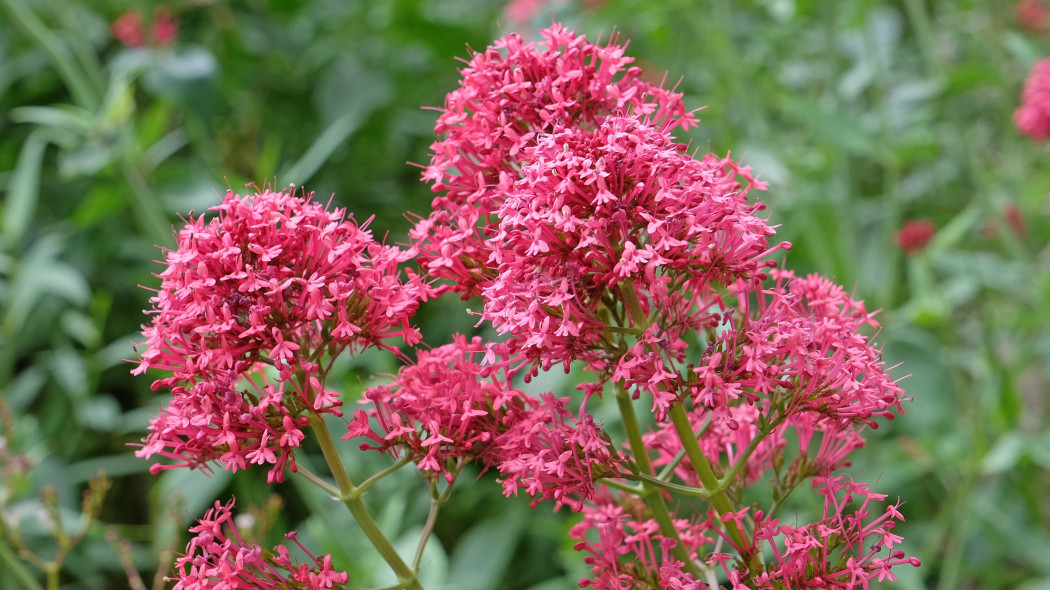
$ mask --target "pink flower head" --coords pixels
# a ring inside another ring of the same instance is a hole
[[[286,546],[280,545],[270,552],[257,545],[246,545],[233,521],[232,510],[235,501],[231,499],[226,505],[217,502],[189,532],[195,535],[186,546],[186,554],[175,561],[173,579],[176,583],[173,590],[230,590],[246,588],[274,590],[292,587],[303,590],[329,590],[348,581],[347,572],[333,570],[330,555],[315,558],[291,533],[285,538],[293,541],[311,561],[301,564],[292,558]]]
[[[158,275],[163,284],[151,300],[153,321],[142,330],[147,339],[135,374],[154,367],[172,372],[172,376],[154,382],[154,389],[224,371],[243,373],[260,361],[285,373],[306,368],[319,353],[374,346],[394,350],[387,340],[399,336],[412,345],[420,336],[408,322],[421,302],[432,295],[432,290],[409,270],[403,275],[399,265],[409,257],[404,251],[375,242],[365,225],[359,226],[340,209],[332,211],[291,189],[280,192],[267,191],[245,197],[229,192],[222,204],[211,209],[218,215],[206,223],[204,217],[192,218],[178,234],[179,248],[166,254],[167,268]]]
[[[905,254],[914,254],[923,250],[936,232],[936,228],[932,220],[926,218],[916,220],[910,220],[904,223],[900,230],[896,233],[895,241]]]
[[[648,119],[655,128],[691,127],[696,121],[683,105],[681,95],[641,80],[641,69],[629,66],[633,59],[624,55],[625,47],[614,42],[599,46],[557,24],[541,32],[543,39],[540,45],[525,44],[517,34],[509,34],[481,53],[475,53],[462,71],[461,88],[449,93],[434,130],[442,137],[432,145],[432,155],[423,177],[439,195],[433,200],[433,213],[418,222],[410,236],[429,275],[451,281],[449,288],[470,298],[490,277],[488,238],[495,229],[491,216],[500,206],[504,194],[519,177],[519,163],[527,147],[535,144],[539,134],[562,128],[590,129],[609,116],[631,114]]]
[[[754,514],[754,537],[751,546],[768,545],[772,560],[762,571],[749,575],[748,587],[765,590],[780,588],[807,588],[816,587],[847,590],[870,588],[871,582],[896,581],[891,568],[906,564],[917,567],[921,564],[917,558],[905,556],[904,552],[893,547],[902,539],[892,532],[897,522],[904,520],[898,509],[902,503],[891,504],[880,514],[872,510],[883,502],[887,496],[871,492],[866,484],[853,482],[841,477],[814,478],[814,485],[825,498],[824,517],[817,522],[799,527],[785,525],[759,511]],[[722,566],[730,577],[734,574],[748,578],[746,567],[731,573],[723,560]]]
[[[374,242],[369,232],[346,217],[342,210],[331,211],[291,189],[242,197],[230,191],[210,221],[192,217],[178,235],[179,247],[166,253],[167,268],[158,275],[163,281],[152,301],[152,323],[144,327],[136,375],[152,367],[170,374],[153,382],[153,388],[174,387],[172,400],[154,422],[139,456],[164,455],[182,461],[175,466],[197,467],[215,458],[234,470],[248,463],[273,464],[270,477],[280,480],[284,464],[295,465],[286,452],[299,444],[304,413],[341,414],[338,396],[320,385],[318,359],[369,345],[394,350],[386,340],[397,337],[414,344],[420,335],[408,322],[421,301],[432,295],[432,290],[409,270],[403,276],[399,266],[407,257],[403,251]],[[242,376],[261,383],[250,391],[236,389]]]
[[[567,405],[569,398],[560,398],[548,393],[539,396],[539,400],[528,398],[528,408],[505,421],[505,430],[495,440],[494,456],[488,463],[499,466],[505,496],[516,496],[520,488],[524,488],[527,494],[536,499],[530,504],[533,508],[543,500],[554,499],[556,509],[564,504],[576,511],[583,509],[583,501],[594,497],[596,480],[605,477],[618,477],[621,470],[621,462],[608,436],[594,421],[592,416],[584,412],[578,417],[569,412]]]
[[[586,554],[585,563],[591,567],[592,577],[581,579],[578,585],[599,590],[620,590],[626,588],[670,588],[678,590],[702,590],[710,587],[683,571],[684,563],[675,559],[670,552],[677,542],[662,535],[655,520],[648,516],[644,503],[636,497],[620,495],[615,497],[603,491],[582,509],[583,520],[570,530],[569,536],[577,541],[573,549]],[[674,525],[690,557],[695,561],[702,547],[712,541],[706,522],[695,523],[682,519],[674,519]]]
[[[876,418],[893,419],[895,412],[902,412],[903,390],[884,372],[881,355],[861,332],[862,327],[878,325],[862,303],[851,299],[841,287],[816,274],[798,279],[789,271],[772,270],[777,285],[758,298],[755,310],[746,292],[738,298],[740,313],[729,314],[728,321],[693,370],[695,375],[690,394],[694,403],[710,410],[715,423],[733,421],[728,409],[740,399],[756,404],[760,399],[769,400],[770,407],[780,408],[784,416],[811,413],[821,416],[824,421],[844,427],[850,424],[866,424],[877,428]]]
[[[1020,132],[1037,140],[1044,140],[1050,137],[1050,57],[1037,62],[1026,81],[1021,97],[1021,104],[1013,115],[1014,121]]]
[[[487,348],[477,336],[470,341],[458,334],[452,343],[420,354],[416,362],[401,369],[392,383],[370,389],[364,393],[362,402],[374,406],[369,411],[357,410],[343,439],[363,436],[370,440],[361,444],[361,449],[374,449],[395,453],[403,450],[416,462],[420,471],[441,476],[452,482],[455,461],[482,457],[490,461],[495,440],[533,400],[495,375],[489,376],[479,363]]]
[[[151,32],[153,41],[159,46],[167,46],[173,43],[177,35],[178,29],[178,23],[167,6],[159,5],[155,10]]]
[[[607,355],[603,344],[610,321],[619,321],[622,328],[638,328],[635,322],[617,316],[616,302],[630,290],[642,303],[644,314],[659,314],[660,338],[673,339],[697,326],[684,318],[697,306],[694,301],[709,298],[718,286],[738,282],[759,285],[771,263],[763,259],[771,250],[767,240],[775,231],[753,212],[762,207],[745,203],[751,186],[762,188],[745,169],[729,159],[711,155],[695,160],[665,132],[631,117],[607,117],[594,129],[562,128],[538,136],[534,146],[526,148],[520,179],[511,185],[498,211],[499,231],[489,242],[492,251],[490,262],[497,275],[483,291],[485,306],[482,316],[502,333],[510,333],[509,346],[546,367],[580,358],[590,361]]]
[[[305,437],[303,430],[308,424],[308,417],[301,414],[295,402],[286,402],[286,395],[291,400],[302,400],[305,396],[299,391],[285,392],[282,387],[295,387],[293,382],[267,383],[263,371],[256,373],[262,382],[258,385],[245,379],[241,388],[236,374],[229,372],[206,381],[193,382],[173,387],[171,400],[150,423],[149,432],[136,456],[147,459],[155,455],[173,459],[175,463],[154,463],[149,470],[154,474],[170,469],[183,467],[209,470],[208,462],[219,461],[228,470],[246,469],[249,464],[269,465],[268,482],[283,481],[285,469],[297,470],[293,453]],[[337,406],[333,404],[319,408],[321,412],[339,414]]]

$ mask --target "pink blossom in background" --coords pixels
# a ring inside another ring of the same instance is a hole
[[[128,11],[111,23],[111,34],[119,42],[128,47],[138,47],[145,44],[145,36],[141,14],[136,11]]]
[[[1021,27],[1034,32],[1041,32],[1046,30],[1050,19],[1050,14],[1047,7],[1042,0],[1019,0],[1015,6],[1015,17],[1017,22]]]
[[[177,36],[178,24],[169,8],[164,5],[158,5],[154,10],[152,22],[148,36],[143,21],[142,14],[135,10],[127,11],[111,23],[111,33],[114,39],[128,47],[140,47],[148,44],[161,47],[171,45]]]
[[[173,43],[177,35],[178,29],[178,23],[175,19],[170,9],[167,6],[161,5],[155,9],[153,21],[151,29],[151,35],[155,44],[159,46],[167,46]]]
[[[1026,81],[1021,97],[1021,104],[1014,113],[1013,119],[1020,132],[1037,140],[1044,140],[1050,137],[1050,57],[1037,62]]]
[[[172,580],[176,582],[173,590],[212,590],[296,588],[302,590],[328,590],[348,581],[347,572],[333,569],[331,556],[314,557],[297,539],[294,532],[285,536],[286,540],[291,540],[310,560],[306,563],[297,563],[285,545],[279,545],[270,552],[257,545],[246,544],[236,526],[232,514],[234,500],[224,505],[219,501],[188,531],[195,535],[186,546],[186,554],[176,559]]]
[[[933,237],[936,231],[936,228],[932,220],[927,218],[916,220],[910,220],[904,223],[899,231],[895,234],[895,242],[905,254],[914,254],[921,251]]]

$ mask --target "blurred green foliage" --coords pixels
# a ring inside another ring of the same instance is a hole
[[[550,2],[526,22],[512,23],[497,4],[478,0],[173,1],[168,5],[180,27],[171,47],[124,47],[112,38],[109,24],[127,10],[156,15],[150,3],[55,0],[0,0],[0,423],[0,509],[7,527],[20,533],[20,548],[0,539],[0,577],[4,588],[43,588],[45,573],[18,555],[18,548],[49,559],[60,550],[53,531],[56,517],[74,535],[90,480],[105,472],[113,488],[58,572],[63,588],[160,587],[174,551],[182,550],[186,526],[217,498],[237,494],[239,507],[264,506],[275,492],[285,507],[268,513],[275,532],[298,528],[306,544],[333,556],[364,583],[390,583],[383,563],[353,533],[356,525],[312,487],[294,481],[270,488],[258,474],[168,472],[155,478],[131,452],[164,397],[128,374],[132,347],[161,253],[179,216],[214,205],[225,187],[296,183],[349,208],[391,242],[404,239],[407,211],[425,212],[430,196],[410,162],[425,162],[436,114],[420,107],[438,105],[457,82],[457,59],[511,29],[531,37],[555,15],[593,38],[618,33],[651,77],[675,79],[703,122],[687,139],[700,151],[732,152],[754,166],[771,187],[762,197],[792,248],[786,264],[797,271],[826,273],[882,312],[879,339],[912,398],[906,416],[871,435],[851,472],[905,501],[904,549],[924,566],[900,571],[902,588],[1050,588],[1050,420],[1047,409],[1050,356],[1050,150],[1019,135],[1010,121],[1025,76],[1036,59],[1050,55],[1050,34],[1027,32],[1015,23],[1011,3],[968,0],[762,0]],[[573,516],[501,498],[497,483],[465,477],[440,517],[422,578],[430,588],[573,588],[584,567],[564,538]],[[419,479],[399,471],[367,497],[384,529],[412,548],[427,507]],[[435,302],[418,318],[429,343],[440,344],[454,331],[470,331],[474,320],[454,302]],[[931,218],[938,232],[923,251],[905,256],[893,241],[905,220]],[[346,392],[394,368],[388,359],[368,355],[344,362]],[[377,458],[356,456],[350,467],[360,476],[381,468]]]

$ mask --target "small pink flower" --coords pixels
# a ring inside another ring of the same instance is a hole
[[[111,24],[111,33],[114,38],[127,47],[139,47],[145,44],[145,36],[141,14],[136,11],[128,11],[123,14]]]
[[[933,221],[927,218],[916,220],[910,220],[904,223],[895,236],[895,241],[905,254],[914,254],[921,251],[932,238],[936,231]]]
[[[174,41],[177,35],[178,27],[178,23],[167,6],[159,5],[154,12],[151,34],[152,39],[155,44],[161,47],[171,45]]]
[[[1016,125],[1020,132],[1037,140],[1046,140],[1050,135],[1050,58],[1038,61],[1027,79],[1021,97],[1021,103],[1013,116]]]

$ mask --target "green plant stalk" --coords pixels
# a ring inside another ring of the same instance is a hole
[[[361,491],[352,482],[339,455],[330,432],[322,417],[316,414],[310,414],[310,425],[316,436],[324,457],[340,490],[340,497],[373,545],[398,576],[401,587],[407,590],[424,590],[414,572],[401,558],[393,546],[379,528],[361,498]]]
[[[689,556],[671,517],[661,490],[643,480],[642,484],[646,492],[642,497],[658,524],[661,533],[666,537],[677,541],[670,552],[684,564],[689,573],[696,577],[701,576],[701,571]],[[618,385],[616,397],[622,420],[635,461],[641,473],[652,476],[653,472],[648,452],[643,442],[639,425],[630,395],[624,387]]]
[[[776,420],[760,431],[721,479],[716,489],[717,492],[721,492],[727,489],[729,485],[737,476],[746,464],[749,458],[754,452],[763,439],[767,437],[770,433],[787,418],[784,416],[779,416]]]
[[[161,205],[140,171],[128,156],[123,156],[119,164],[121,172],[131,189],[134,199],[130,205],[144,231],[153,240],[156,245],[170,248],[175,246],[172,226],[168,221]]]
[[[675,430],[681,441],[692,466],[706,489],[710,490],[711,494],[709,500],[712,506],[720,516],[729,513],[736,512],[722,484],[713,471],[709,462],[700,448],[685,410],[681,402],[676,402],[671,405],[670,414]],[[733,521],[731,525],[727,523],[726,528],[728,534],[742,552],[751,549],[746,543],[738,521]]]
[[[0,0],[15,22],[39,44],[49,56],[56,68],[59,75],[69,89],[75,102],[94,112],[100,104],[100,96],[93,90],[89,80],[70,57],[69,52],[62,42],[32,11],[22,0]]]
[[[37,580],[27,569],[22,561],[13,552],[5,540],[0,539],[0,563],[4,563],[8,571],[12,572],[11,578],[17,579],[26,590],[44,590]]]

